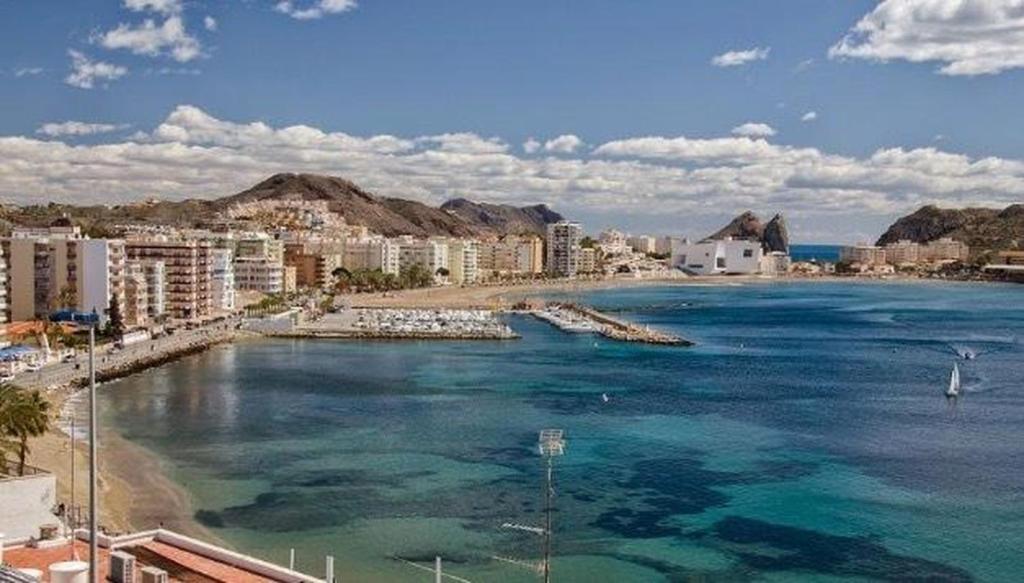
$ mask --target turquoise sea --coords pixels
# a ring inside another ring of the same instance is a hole
[[[226,346],[104,386],[100,394],[104,426],[151,450],[194,498],[196,520],[239,549],[283,563],[295,547],[300,568],[322,574],[324,554],[335,555],[339,581],[432,581],[431,576],[392,557],[425,563],[441,554],[450,573],[473,582],[537,581],[534,573],[491,557],[537,558],[540,544],[534,535],[500,528],[504,521],[539,524],[543,490],[536,432],[549,426],[566,430],[567,454],[556,461],[554,582],[763,581],[1020,581],[1024,574],[1024,288],[1018,286],[932,283],[784,283],[620,289],[581,294],[587,303],[697,340],[690,349],[620,344],[590,336],[568,335],[527,317],[510,317],[522,340],[497,342],[359,342],[266,340]],[[966,393],[954,409],[941,396],[954,362],[960,363]],[[978,354],[972,361],[958,358],[965,349]]]

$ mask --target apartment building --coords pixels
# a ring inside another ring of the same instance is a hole
[[[267,257],[236,257],[234,261],[234,276],[236,289],[242,291],[253,291],[268,294],[280,294],[286,291],[286,267],[280,262]],[[291,272],[292,289],[294,289],[296,278],[294,267],[289,267],[287,271]]]
[[[968,245],[962,242],[946,237],[922,245],[921,257],[923,261],[941,262],[942,261],[968,261],[970,254],[970,250]]]
[[[894,243],[891,243],[885,246],[885,251],[886,261],[892,264],[897,265],[909,263],[917,263],[921,258],[921,247],[918,243],[907,240],[900,240]]]
[[[70,308],[86,312],[95,311],[104,320],[112,297],[123,303],[125,250],[124,241],[113,239],[89,239],[82,236],[78,229],[61,220],[51,228],[14,229],[10,237],[0,240],[0,246],[7,265],[6,302],[5,318],[9,321],[42,319],[57,308]]]
[[[4,344],[3,340],[5,336],[7,319],[8,301],[7,302],[9,281],[8,280],[7,264],[2,245],[0,247],[0,347]]]
[[[405,270],[414,265],[422,267],[432,274],[437,274],[440,269],[449,270],[449,246],[447,241],[439,238],[424,240],[418,240],[410,238],[401,238],[399,244],[399,264],[400,270]]]
[[[579,273],[591,274],[597,271],[597,253],[595,248],[589,247],[580,249]]]
[[[634,236],[628,238],[628,245],[633,252],[646,254],[655,253],[657,240],[652,236]]]
[[[560,221],[547,226],[547,239],[546,268],[549,274],[561,277],[574,277],[579,270],[580,250],[580,241],[582,237],[582,228],[578,223],[567,221]]]
[[[398,275],[400,270],[400,246],[398,242],[381,237],[376,238],[355,238],[347,240],[342,265],[350,271],[365,270],[379,270],[384,273]]]
[[[842,247],[840,251],[840,261],[852,264],[859,264],[863,266],[880,266],[887,263],[887,258],[886,249],[878,246],[870,245],[866,243],[859,243],[855,245]]]
[[[450,241],[448,246],[450,281],[455,284],[472,284],[478,280],[478,244],[476,240],[462,239]]]
[[[603,254],[610,256],[624,254],[630,250],[629,243],[629,239],[626,234],[614,229],[607,229],[599,234],[598,239],[598,245]]]
[[[148,287],[143,264],[129,261],[125,264],[124,275],[125,289],[123,318],[126,325],[130,327],[140,327],[148,325],[150,320]]]
[[[231,311],[235,310],[236,300],[235,294],[236,286],[234,272],[234,252],[228,248],[213,248],[211,252],[212,265],[211,280],[212,305],[214,311]]]
[[[126,244],[127,255],[131,261],[149,262],[158,261],[164,264],[166,313],[171,317],[181,319],[195,319],[211,314],[213,307],[212,273],[213,269],[213,249],[208,241],[183,240],[163,236],[149,238],[129,239]]]
[[[658,238],[657,239],[655,245],[655,253],[662,255],[671,255],[672,251],[674,245],[680,242],[679,238],[667,236],[663,236]]]
[[[167,313],[166,288],[166,269],[163,261],[155,260],[147,261],[128,261],[129,264],[137,265],[143,275],[146,287],[147,305],[147,315],[150,322],[160,322]]]

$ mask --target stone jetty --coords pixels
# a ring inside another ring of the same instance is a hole
[[[693,346],[694,342],[678,336],[635,324],[603,313],[590,307],[577,304],[552,304],[530,311],[534,316],[548,322],[565,331],[576,333],[597,333],[614,340],[652,344],[680,346]]]

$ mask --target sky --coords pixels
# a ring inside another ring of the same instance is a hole
[[[785,215],[794,241],[836,243],[875,239],[892,220],[923,205],[1000,207],[1024,200],[1024,115],[1024,0],[646,0],[638,3],[607,0],[291,0],[0,0],[0,202],[15,204],[62,202],[116,204],[152,198],[209,198],[235,193],[276,172],[311,172],[343,176],[376,193],[437,204],[453,197],[509,204],[545,203],[594,232],[613,226],[636,233],[704,236],[743,210]]]

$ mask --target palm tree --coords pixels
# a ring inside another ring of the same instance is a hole
[[[23,475],[27,456],[29,452],[28,441],[30,437],[38,437],[46,433],[50,426],[50,403],[37,391],[27,392],[9,384],[0,386],[0,432],[4,454],[15,450],[19,461],[19,475]]]

